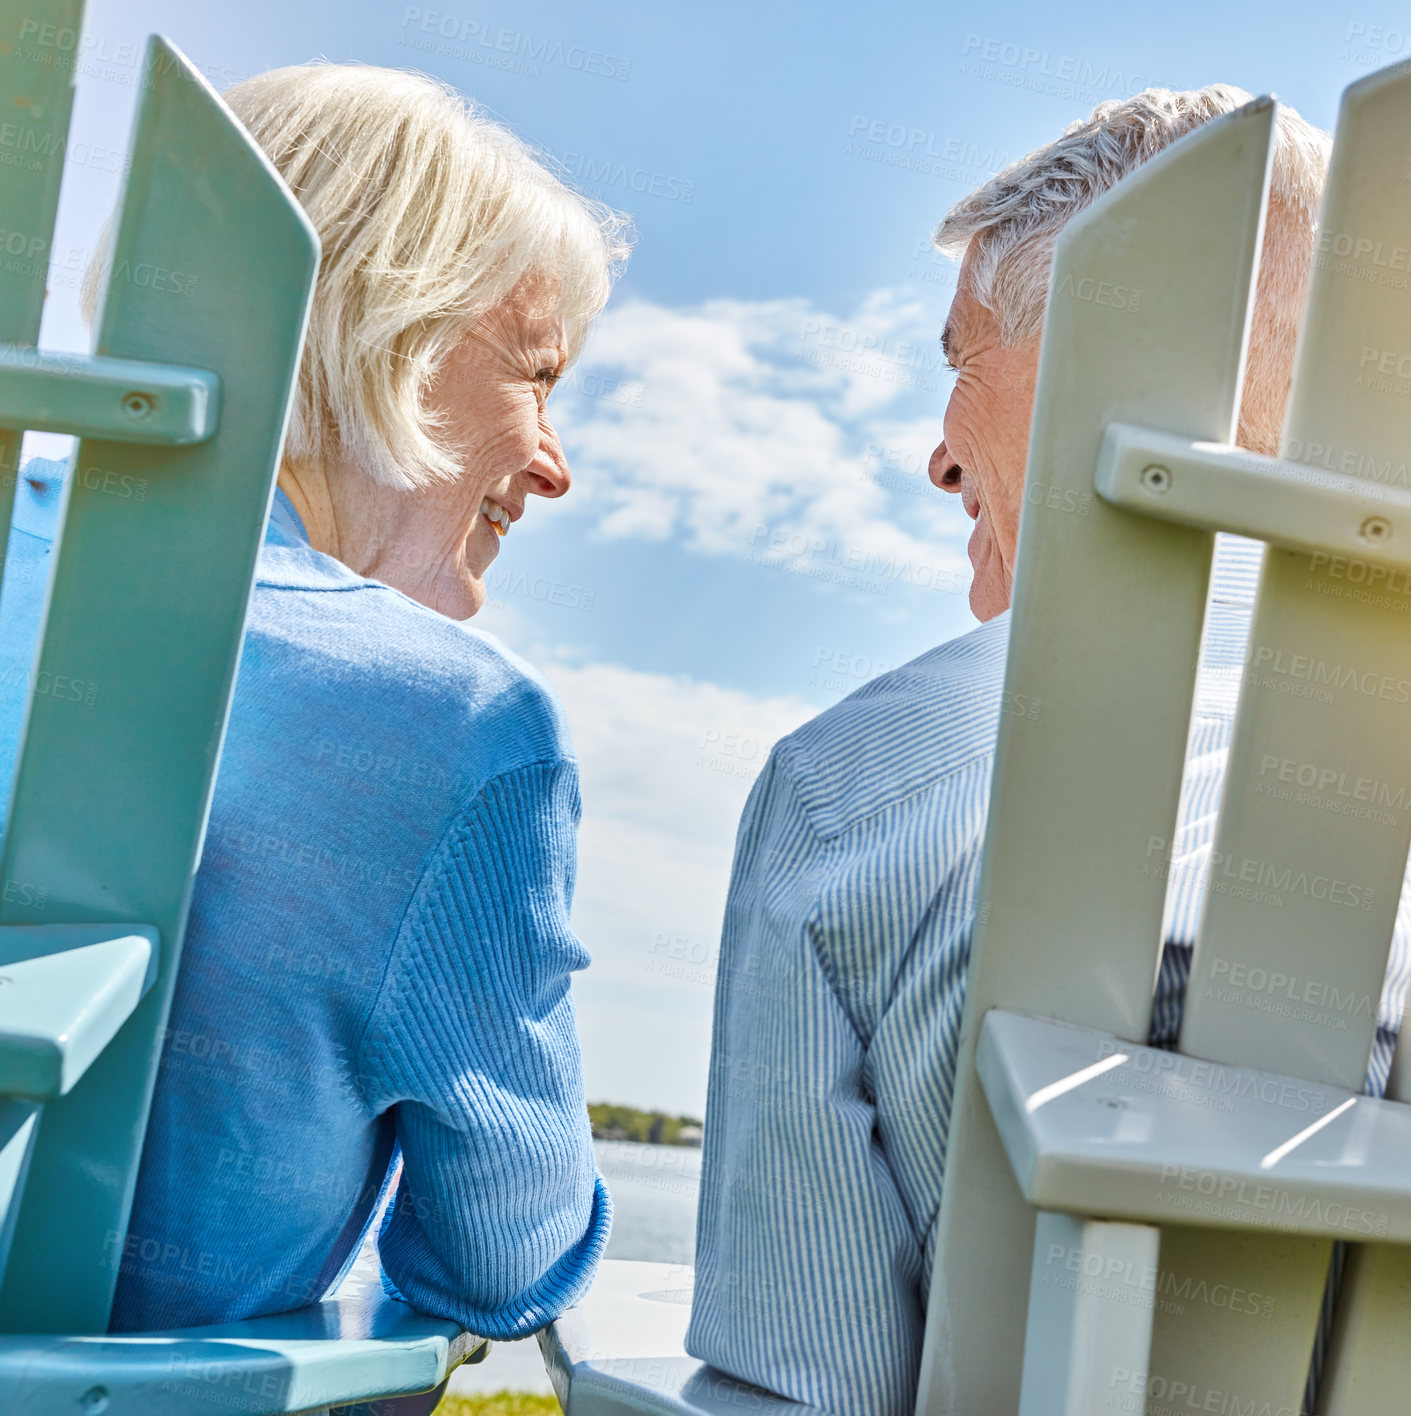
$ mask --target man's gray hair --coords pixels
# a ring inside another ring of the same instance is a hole
[[[942,252],[960,258],[974,245],[969,274],[972,295],[996,315],[1003,344],[1019,344],[1040,335],[1055,241],[1065,224],[1143,162],[1207,120],[1237,110],[1253,97],[1235,85],[1213,84],[1192,92],[1150,88],[1129,99],[1104,101],[1065,130],[1063,136],[1016,161],[954,206],[938,226],[932,239]],[[1330,136],[1307,122],[1293,108],[1280,104],[1275,127],[1273,169],[1238,441],[1252,450],[1275,454],[1316,236],[1316,227],[1331,146]]]

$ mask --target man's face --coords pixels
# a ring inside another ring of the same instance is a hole
[[[942,339],[945,355],[958,375],[944,415],[944,438],[930,458],[929,477],[938,488],[960,494],[966,512],[976,521],[967,549],[974,573],[968,603],[980,621],[991,619],[1009,607],[1011,592],[1039,350],[1038,338],[1006,348],[1000,345],[997,317],[972,296],[974,244],[964,259]]]

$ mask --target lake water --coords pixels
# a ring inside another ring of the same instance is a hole
[[[687,1147],[599,1141],[595,1145],[599,1167],[608,1185],[614,1204],[614,1223],[606,1257],[686,1264],[694,1263],[694,1235],[701,1166],[701,1150]]]
[[[694,1262],[694,1231],[702,1152],[692,1148],[600,1141],[595,1143],[598,1163],[614,1201],[614,1223],[605,1257],[689,1264]],[[493,1344],[490,1356],[482,1364],[461,1367],[452,1378],[451,1391],[464,1394],[493,1392],[504,1390],[550,1393],[551,1389],[535,1339]]]

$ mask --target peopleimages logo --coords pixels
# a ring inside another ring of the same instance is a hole
[[[1345,581],[1351,584],[1403,595],[1411,595],[1411,575],[1406,570],[1319,551],[1313,553],[1310,559],[1310,571],[1325,577]]]
[[[1384,247],[1383,242],[1364,236],[1358,236],[1345,232],[1320,232],[1316,239],[1316,250],[1321,254],[1332,254],[1360,262],[1364,260],[1373,265],[1391,270],[1411,271],[1411,247],[1393,246]]]
[[[1141,291],[1125,285],[1114,284],[1089,277],[1076,277],[1070,273],[1061,282],[1058,293],[1065,294],[1084,302],[1098,304],[1119,310],[1136,311],[1140,305]]]
[[[811,319],[804,322],[799,337],[800,344],[816,344],[827,349],[835,349],[843,353],[871,356],[889,363],[930,373],[939,371],[944,366],[944,356],[940,350],[914,340],[897,339],[888,333]],[[800,350],[800,357],[809,357]]]
[[[1210,861],[1213,888],[1219,889],[1222,879],[1259,887],[1280,894],[1293,893],[1350,908],[1371,909],[1376,892],[1367,887],[1289,867],[1281,867],[1246,857],[1237,859],[1222,852],[1211,852]]]
[[[1331,664],[1325,660],[1264,645],[1257,645],[1251,667],[1256,672],[1298,680],[1317,686],[1339,689],[1350,688],[1363,695],[1401,703],[1411,703],[1411,681],[1339,663]]]
[[[1351,776],[1345,771],[1272,754],[1264,754],[1258,775],[1262,778],[1271,776],[1279,782],[1302,787],[1321,794],[1329,794],[1375,805],[1387,810],[1400,811],[1411,803],[1411,795],[1406,787],[1394,787],[1389,783],[1359,776]]]
[[[1227,959],[1214,959],[1207,976],[1211,983],[1296,1003],[1307,1004],[1332,1012],[1369,1018],[1373,1016],[1373,1006],[1370,994],[1301,978],[1281,971],[1231,962]]]
[[[1208,1413],[1212,1416],[1299,1416],[1292,1407],[1275,1405],[1270,1401],[1167,1377],[1160,1374],[1114,1366],[1108,1385],[1113,1389],[1105,1405],[1138,1415],[1146,1410],[1172,1416],[1178,1413]]]
[[[574,177],[591,184],[617,186],[645,195],[687,203],[693,202],[696,185],[694,181],[642,168],[632,168],[623,162],[608,158],[600,158],[576,152],[565,152],[558,156],[558,161]]]
[[[912,154],[920,154],[973,169],[994,172],[1006,167],[1014,160],[1011,154],[991,146],[983,148],[963,138],[948,137],[900,123],[854,114],[849,123],[848,136]]]
[[[406,7],[403,17],[403,30],[414,30],[411,40],[402,40],[417,49],[432,49],[447,56],[482,63],[504,56],[503,63],[527,59],[533,66],[531,76],[538,77],[538,65],[546,64],[624,81],[630,76],[631,60],[606,52],[533,35],[519,30],[468,19],[450,13]],[[420,35],[431,36],[430,40],[419,39]]]
[[[1178,1301],[1162,1308],[1181,1312],[1186,1301],[1248,1315],[1269,1316],[1274,1310],[1274,1297],[1225,1283],[1191,1276],[1180,1277],[1174,1272],[1060,1244],[1050,1244],[1046,1249],[1044,1283],[1069,1274],[1084,1281],[1083,1291],[1138,1306],[1153,1307],[1158,1296]]]
[[[1374,888],[1296,868],[1214,850],[1198,866],[1212,889],[1239,895],[1245,893],[1237,887],[1249,886],[1273,893],[1271,902],[1291,893],[1349,908],[1372,909],[1375,898]],[[1142,872],[1166,876],[1173,864],[1171,843],[1164,837],[1149,836],[1146,849],[1147,863]],[[1158,867],[1151,864],[1153,855],[1162,862]]]
[[[1280,451],[1281,458],[1302,467],[1318,468],[1378,483],[1411,487],[1411,475],[1405,462],[1395,462],[1391,457],[1382,462],[1374,455],[1348,449],[1342,449],[1312,441],[1305,442],[1296,438],[1285,439]]]
[[[1150,1076],[1177,1087],[1208,1091],[1232,1101],[1252,1096],[1265,1103],[1301,1112],[1322,1111],[1326,1105],[1326,1093],[1310,1084],[1247,1071],[1193,1058],[1184,1054],[1149,1048],[1133,1049],[1114,1040],[1105,1040],[1098,1051],[1100,1061],[1122,1050],[1128,1057],[1122,1069],[1106,1074],[1105,1083],[1124,1084],[1123,1077],[1133,1074]],[[1229,964],[1225,961],[1224,973],[1229,973]]]
[[[1047,50],[969,33],[963,43],[963,55],[1030,75],[1076,84],[1096,91],[1131,96],[1151,86],[1151,79],[1134,71],[1130,72],[1104,64],[1099,67],[1088,60],[1072,56],[1053,55]]]
[[[1197,1212],[1230,1214],[1245,1210],[1260,1211],[1271,1220],[1271,1227],[1284,1229],[1309,1228],[1339,1229],[1354,1235],[1386,1236],[1389,1217],[1332,1199],[1294,1194],[1278,1186],[1237,1175],[1228,1175],[1167,1162],[1161,1166],[1160,1185],[1170,1193],[1163,1197],[1172,1202],[1180,1198],[1175,1192],[1180,1191],[1215,1202],[1212,1207]]]
[[[1396,350],[1382,349],[1372,346],[1363,346],[1359,360],[1359,370],[1365,370],[1370,365],[1374,365],[1377,373],[1404,379],[1411,379],[1411,354]]]

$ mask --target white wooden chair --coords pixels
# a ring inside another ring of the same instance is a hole
[[[1411,1106],[1360,1096],[1411,835],[1411,499],[1405,468],[1411,447],[1411,306],[1406,270],[1411,217],[1411,78],[1386,70],[1345,91],[1286,424],[1284,461],[1236,452],[1232,441],[1267,193],[1275,103],[1267,97],[1203,126],[1141,168],[1066,227],[1052,269],[1027,478],[1061,493],[1097,491],[1088,516],[1065,515],[1066,495],[1025,499],[1005,689],[1043,700],[1038,719],[1006,717],[1000,729],[917,1416],[1087,1416],[1106,1411],[1294,1416],[1300,1410],[1335,1240],[1353,1241],[1318,1406],[1322,1416],[1402,1416],[1411,1399]],[[1173,836],[1215,530],[1267,541],[1259,593],[1178,1054],[1145,1048],[1161,937],[1167,843]],[[753,1394],[684,1357],[685,1305],[664,1320],[649,1304],[686,1284],[645,1267],[607,1264],[591,1297],[541,1339],[569,1416],[611,1412],[724,1412]],[[1359,800],[1401,794],[1401,808],[1337,814],[1306,798],[1254,790],[1271,758]],[[1411,1096],[1411,1068],[1397,1060],[1391,1094]],[[1141,292],[1139,304],[1102,298],[1103,286]]]

